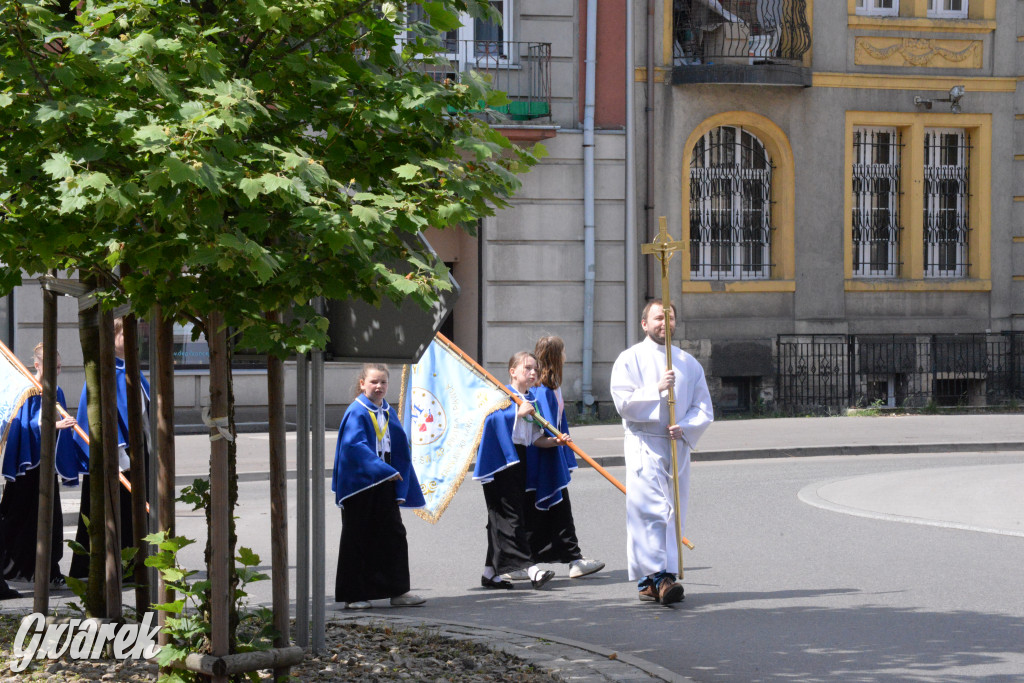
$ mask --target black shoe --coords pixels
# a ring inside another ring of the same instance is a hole
[[[3,584],[0,588],[0,600],[4,600],[20,598],[22,596],[18,592]]]
[[[531,579],[532,587],[535,589],[540,589],[555,576],[555,572],[551,570],[544,570],[538,574],[536,579]]]
[[[513,589],[513,582],[502,580],[497,575],[491,578],[488,578],[481,576],[481,586],[488,589],[504,589],[509,590]]]

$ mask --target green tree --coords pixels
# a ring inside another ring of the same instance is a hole
[[[437,83],[416,67],[419,62],[439,59],[440,34],[457,26],[459,12],[496,18],[487,0],[441,0],[422,3],[426,20],[407,33],[406,3],[347,0],[243,0],[227,3],[162,0],[0,2],[0,206],[0,292],[21,283],[22,271],[76,270],[97,282],[105,306],[128,302],[142,316],[156,303],[172,318],[191,321],[211,338],[210,314],[220,314],[243,344],[281,356],[325,343],[326,323],[306,305],[311,298],[413,299],[427,306],[446,285],[444,266],[411,249],[404,237],[426,227],[468,226],[503,205],[519,185],[515,176],[537,161],[533,153],[514,146],[472,113],[505,100],[477,76]],[[265,312],[290,310],[283,319]]]

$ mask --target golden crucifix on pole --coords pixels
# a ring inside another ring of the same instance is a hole
[[[661,265],[662,303],[665,316],[665,345],[666,371],[673,371],[672,352],[672,307],[670,297],[669,272],[669,262],[675,253],[683,250],[685,246],[682,241],[673,241],[668,233],[666,217],[662,216],[659,220],[659,233],[652,243],[642,244],[642,253],[654,255]],[[676,439],[670,439],[673,484],[675,528],[676,535],[679,579],[683,579],[683,569],[682,548],[684,541],[681,524],[677,446]],[[668,425],[676,424],[675,411],[675,394],[674,385],[669,385],[667,398],[668,416]],[[692,550],[693,545],[687,544]]]

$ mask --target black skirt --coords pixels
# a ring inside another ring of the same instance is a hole
[[[535,491],[527,492],[525,514],[532,558],[535,563],[568,563],[582,558],[575,527],[568,489],[563,489],[561,502],[546,510],[540,510],[535,507]]]
[[[487,554],[484,564],[493,568],[498,575],[532,566],[531,552],[525,517],[525,467],[522,463],[525,459],[525,447],[520,454],[520,463],[495,473],[492,481],[483,485],[484,496],[487,508]]]
[[[6,484],[0,504],[0,551],[3,575],[6,579],[33,580],[36,558],[36,547],[40,474],[38,467],[28,470],[15,480]],[[59,486],[55,486],[53,501],[53,522],[51,538],[51,560],[48,581],[60,577],[59,563],[63,555],[63,518],[60,499]]]
[[[389,480],[345,499],[342,511],[342,525],[335,590],[336,600],[340,602],[366,601],[400,596],[410,590],[410,580],[407,537],[400,510],[396,499],[394,482]]]

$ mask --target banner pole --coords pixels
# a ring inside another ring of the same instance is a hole
[[[518,406],[523,401],[481,365],[438,331],[434,337],[463,360],[468,363],[484,377],[511,398]],[[574,443],[570,441],[565,444],[569,448],[623,493],[626,493],[625,486],[603,467],[594,460]],[[535,411],[532,417],[547,431],[555,438],[561,438],[565,436],[554,426]],[[694,546],[685,536],[682,543],[692,550]]]

